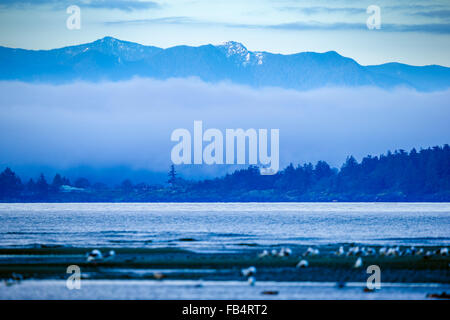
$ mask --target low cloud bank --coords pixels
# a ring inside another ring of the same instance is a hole
[[[170,152],[175,143],[169,140],[173,129],[184,128],[193,131],[193,120],[202,120],[204,129],[251,128],[280,129],[280,165],[325,160],[334,166],[340,166],[348,154],[360,158],[368,154],[376,155],[387,150],[417,148],[450,143],[450,90],[430,93],[421,93],[406,89],[387,91],[374,88],[328,88],[304,92],[274,88],[255,89],[226,83],[208,84],[195,79],[175,79],[164,81],[144,79],[134,79],[129,81],[96,83],[76,83],[65,85],[34,84],[15,82],[0,82],[0,165],[21,166],[45,166],[63,170],[79,166],[88,166],[100,169],[119,166],[155,171],[166,171],[171,162]],[[201,170],[192,167],[183,169],[188,177],[220,174],[232,168],[224,166],[209,166]]]

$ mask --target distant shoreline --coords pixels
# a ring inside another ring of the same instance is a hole
[[[360,162],[350,155],[340,169],[333,168],[324,161],[319,161],[314,165],[310,163],[299,164],[295,166],[291,163],[282,170],[272,175],[262,175],[258,166],[254,165],[214,179],[194,181],[181,178],[173,165],[169,168],[167,184],[159,184],[137,183],[125,178],[120,185],[110,186],[98,181],[91,181],[83,176],[72,180],[57,173],[50,182],[42,173],[34,180],[22,181],[16,173],[8,167],[0,175],[0,202],[18,202],[22,203],[47,202],[51,203],[66,202],[109,202],[113,203],[146,202],[150,203],[167,202],[314,202],[450,202],[450,146],[447,144],[417,151],[413,149],[409,152],[401,150],[374,157],[369,155]]]

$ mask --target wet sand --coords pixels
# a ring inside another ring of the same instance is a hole
[[[0,248],[0,278],[4,280],[10,279],[15,274],[24,279],[53,279],[67,279],[68,275],[66,271],[69,265],[79,265],[83,279],[97,280],[178,280],[233,281],[247,281],[241,272],[242,268],[253,266],[258,270],[254,276],[257,281],[270,281],[283,282],[302,281],[325,282],[365,282],[369,276],[365,269],[370,265],[378,265],[381,270],[381,281],[388,283],[425,283],[450,284],[450,257],[438,255],[427,257],[423,255],[413,256],[361,256],[363,265],[359,268],[354,267],[357,256],[336,256],[334,252],[339,248],[338,244],[313,247],[321,250],[319,255],[302,257],[308,247],[304,246],[290,246],[292,253],[288,256],[266,256],[262,258],[258,256],[263,250],[279,250],[279,247],[243,246],[242,250],[223,250],[223,252],[195,252],[178,248],[98,248],[103,254],[115,249],[115,256],[111,258],[88,262],[87,255],[94,248],[56,247],[18,248]],[[308,268],[296,268],[297,263],[302,259],[308,260]],[[438,249],[435,247],[423,247],[424,251]],[[378,252],[379,247],[371,246]],[[346,245],[346,252],[350,246]]]
[[[0,299],[69,299],[100,300],[107,299],[138,300],[142,299],[155,300],[163,299],[170,300],[254,300],[262,299],[267,300],[275,299],[280,300],[288,299],[293,300],[344,300],[348,299],[357,300],[388,300],[392,299],[411,300],[436,299],[426,296],[431,292],[449,292],[450,285],[432,284],[399,284],[383,283],[381,289],[370,292],[364,291],[365,283],[348,283],[343,287],[338,286],[333,282],[289,282],[257,281],[253,287],[245,281],[165,280],[96,280],[82,281],[80,290],[69,290],[66,286],[66,280],[26,280],[18,284],[7,287],[0,285]]]

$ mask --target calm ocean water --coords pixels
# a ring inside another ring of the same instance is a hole
[[[88,247],[92,246],[141,247],[176,246],[202,251],[213,251],[236,248],[243,244],[273,245],[282,244],[321,244],[347,242],[355,242],[371,244],[450,245],[450,203],[189,203],[170,203],[86,204],[0,204],[0,247],[19,246],[55,245]],[[190,238],[196,241],[185,241]]]

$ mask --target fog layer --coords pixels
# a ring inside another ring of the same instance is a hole
[[[204,129],[249,128],[280,129],[280,167],[290,162],[299,163],[325,160],[334,166],[340,166],[348,155],[353,155],[358,159],[368,154],[376,155],[390,150],[426,147],[450,143],[450,91],[423,93],[405,89],[389,91],[373,88],[328,88],[304,92],[274,88],[255,89],[226,83],[208,84],[195,79],[176,79],[161,81],[136,79],[124,82],[80,83],[57,85],[0,82],[0,165],[25,168],[42,166],[62,170],[83,166],[100,169],[122,166],[137,170],[166,171],[171,163],[170,154],[175,143],[170,141],[171,132],[178,128],[186,128],[192,132],[194,120],[202,120]],[[217,165],[204,168],[179,168],[188,178],[220,174],[232,168]]]

